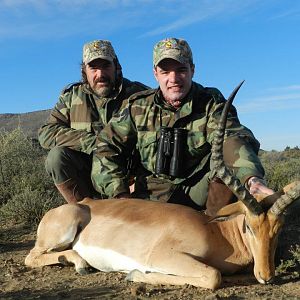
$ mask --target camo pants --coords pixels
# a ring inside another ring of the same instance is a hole
[[[45,164],[46,172],[51,176],[53,180],[56,185],[65,182],[71,178],[81,182],[83,184],[90,190],[92,195],[99,197],[99,194],[94,190],[91,179],[91,171],[92,159],[90,155],[80,152],[71,149],[67,147],[53,147],[49,152]]]

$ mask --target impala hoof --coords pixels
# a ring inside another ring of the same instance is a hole
[[[86,275],[90,273],[88,269],[89,268],[79,268],[75,270],[81,275]]]
[[[65,266],[71,265],[70,264],[64,255],[62,255],[58,257],[58,259],[59,263],[63,264]]]
[[[144,274],[140,271],[136,269],[134,270],[133,270],[127,274],[127,277],[126,275],[125,280],[130,281],[139,281],[140,277]]]

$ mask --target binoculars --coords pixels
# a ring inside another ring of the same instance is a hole
[[[178,128],[162,127],[160,130],[160,137],[158,142],[157,157],[156,156],[155,172],[157,175],[162,174],[169,175],[173,177],[180,177],[180,175],[183,175],[183,166],[185,153],[185,149],[187,144],[187,130],[182,128]]]

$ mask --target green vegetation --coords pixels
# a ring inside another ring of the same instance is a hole
[[[300,246],[298,245],[294,245],[296,246],[291,246],[290,250],[289,250],[291,258],[285,259],[286,260],[281,259],[281,261],[279,265],[277,266],[276,271],[277,274],[283,274],[288,272],[293,271],[295,277],[299,278],[300,276]]]
[[[45,172],[44,164],[46,152],[42,149],[35,140],[31,139],[19,128],[9,132],[0,132],[0,220],[10,222],[21,222],[35,227],[38,223],[45,212],[64,203],[62,198],[58,193],[50,177]],[[277,190],[300,177],[300,149],[297,147],[292,149],[288,147],[283,152],[272,151],[269,152],[263,151],[259,154],[266,171],[266,178],[270,187]],[[287,243],[290,249],[286,249],[287,245],[284,245],[284,255],[279,256],[280,263],[277,269],[277,273],[284,273],[290,270],[299,270],[300,262],[300,249],[299,229],[292,236],[292,240]],[[296,211],[293,216],[287,216],[286,228],[292,223],[292,228],[299,227],[299,218]],[[291,236],[291,230],[281,236]]]
[[[289,183],[297,179],[299,180],[300,174],[300,150],[298,147],[292,148],[287,147],[284,151],[280,152],[275,151],[265,152],[260,153],[260,157],[263,164],[266,172],[265,176],[269,186],[275,190],[278,190]]]
[[[61,199],[53,185],[51,178],[46,174],[44,166],[45,152],[39,147],[37,143],[27,137],[21,129],[16,129],[10,132],[0,132],[0,216],[2,220],[12,220],[29,224],[36,224],[47,210],[62,203]]]

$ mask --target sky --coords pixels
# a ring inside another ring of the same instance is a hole
[[[124,77],[142,82],[153,88],[157,87],[152,68],[152,51],[155,43],[167,37],[174,37],[186,39],[193,51],[195,67],[195,74],[193,80],[203,85],[218,88],[226,98],[240,81],[246,80],[234,101],[241,123],[250,128],[260,142],[262,149],[282,151],[287,147],[300,146],[300,54],[300,1],[290,0],[154,0],[0,0],[0,83],[1,87],[0,106],[0,113],[23,113],[53,108],[61,91],[66,85],[81,80],[80,69],[83,44],[96,39],[106,39],[111,41],[122,65]]]

